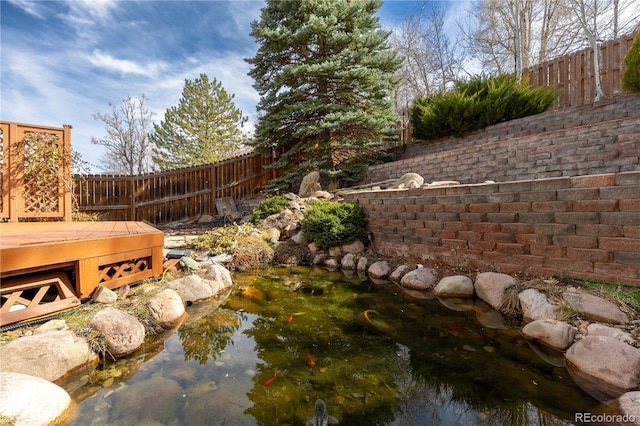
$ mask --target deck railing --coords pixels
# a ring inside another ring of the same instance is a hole
[[[258,194],[272,177],[272,170],[263,167],[273,162],[270,157],[253,153],[212,164],[143,175],[92,175],[75,177],[74,196],[80,212],[99,213],[102,220],[125,220],[146,221],[156,224],[163,224],[203,214],[216,214],[216,200],[227,197],[239,200],[252,197]]]
[[[71,153],[71,126],[66,125],[61,128],[11,122],[0,121],[0,185],[1,189],[0,206],[0,219],[15,222],[26,219],[54,218],[71,221],[71,188],[72,184],[70,159]]]
[[[582,50],[533,66],[523,72],[523,78],[532,85],[556,87],[560,92],[553,108],[556,109],[593,103],[595,94],[595,78],[592,49],[587,48]],[[622,92],[622,78],[625,69],[624,58],[633,43],[635,34],[629,34],[615,40],[611,40],[599,45],[598,53],[600,58],[599,66],[603,92],[605,98],[610,98]]]

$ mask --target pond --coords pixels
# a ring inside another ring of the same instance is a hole
[[[424,293],[408,293],[393,284],[379,284],[316,268],[272,268],[253,274],[234,274],[235,286],[225,298],[194,304],[187,309],[189,316],[177,329],[147,341],[143,350],[125,359],[104,364],[82,382],[70,381],[64,386],[77,403],[75,416],[68,425],[302,425],[313,416],[315,400],[323,399],[330,415],[345,425],[490,425],[573,424],[574,414],[599,411],[599,403],[574,384],[562,362],[561,355],[530,345],[521,336],[519,324],[510,324],[481,301],[423,299]]]

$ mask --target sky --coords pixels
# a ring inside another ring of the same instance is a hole
[[[94,165],[92,172],[99,173],[103,147],[91,143],[92,138],[106,137],[105,123],[93,118],[96,113],[108,114],[111,110],[110,103],[117,105],[129,96],[136,97],[144,95],[155,122],[159,123],[167,109],[178,104],[186,79],[195,80],[203,72],[211,79],[216,78],[229,93],[235,94],[234,103],[249,119],[247,130],[251,130],[256,120],[259,96],[252,86],[253,81],[247,74],[250,68],[244,59],[254,57],[258,47],[250,33],[250,22],[259,20],[264,1],[235,0],[165,1],[94,0],[58,0],[54,1],[0,0],[0,120],[57,127],[67,124],[72,125],[72,148],[86,161]],[[383,28],[391,29],[419,5],[419,1],[385,0],[378,13]],[[445,2],[454,10],[465,2]]]

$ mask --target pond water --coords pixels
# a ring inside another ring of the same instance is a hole
[[[85,385],[63,384],[77,403],[75,416],[68,425],[304,425],[312,416],[316,399],[325,400],[329,413],[344,425],[525,425],[534,424],[557,425],[573,424],[574,413],[597,412],[600,404],[576,386],[561,362],[561,355],[530,346],[521,336],[519,324],[510,324],[480,301],[423,299],[423,294],[409,294],[393,284],[380,285],[315,268],[273,268],[254,274],[234,274],[236,285],[226,298],[194,304],[187,309],[189,316],[178,328],[147,341],[143,350],[125,359],[105,364],[84,380]]]

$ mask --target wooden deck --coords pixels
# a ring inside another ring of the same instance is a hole
[[[161,274],[162,270],[164,233],[145,223],[128,221],[124,222],[50,222],[0,223],[0,291],[1,295],[0,326],[55,312],[79,304],[81,299],[89,297],[99,285],[112,289]]]

